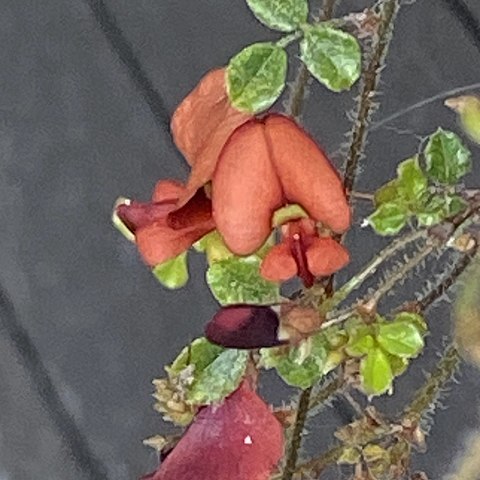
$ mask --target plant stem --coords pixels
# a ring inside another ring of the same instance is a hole
[[[355,120],[353,126],[351,141],[345,169],[344,182],[344,186],[348,196],[354,185],[358,168],[359,162],[363,155],[367,137],[370,118],[375,108],[374,96],[378,86],[381,70],[392,36],[393,24],[399,8],[399,0],[385,0],[383,3],[381,19],[378,32],[377,39],[373,46],[371,56],[366,69],[363,75],[363,80],[358,107]]]
[[[470,264],[478,248],[475,248],[474,251],[469,254],[463,255],[460,261],[455,266],[448,276],[444,278],[444,280],[433,289],[428,292],[423,298],[415,303],[415,307],[420,311],[424,311],[437,300],[443,296],[456,282],[460,276],[467,268]]]
[[[428,232],[425,230],[414,230],[393,241],[385,248],[376,255],[371,262],[367,264],[363,270],[354,276],[334,293],[331,298],[325,301],[320,308],[321,313],[326,314],[347,298],[347,296],[362,285],[364,281],[376,272],[377,268],[411,243],[427,236]]]
[[[406,277],[413,270],[435,250],[436,246],[433,244],[427,244],[411,257],[397,269],[381,284],[371,296],[369,300],[372,304],[377,305],[381,298],[386,294],[399,282]]]
[[[310,77],[310,74],[305,64],[302,62],[299,67],[291,89],[291,93],[287,103],[286,110],[287,113],[295,118],[299,117],[303,109],[305,96],[307,88],[307,84]],[[337,0],[325,0],[320,15],[320,21],[326,21],[332,19]]]
[[[426,383],[416,392],[412,401],[405,409],[403,418],[410,421],[415,424],[418,423],[435,402],[441,390],[454,374],[458,367],[460,362],[460,358],[456,346],[450,345],[446,350],[442,358],[434,370],[429,376]]]
[[[310,405],[310,401],[312,392],[312,386],[302,391],[299,398],[297,415],[292,436],[291,442],[288,449],[286,465],[281,478],[283,480],[291,480],[295,471],[302,441],[302,436]]]
[[[309,408],[312,409],[321,405],[322,405],[330,399],[337,394],[344,384],[344,380],[342,376],[338,376],[323,386],[316,394],[311,397]]]

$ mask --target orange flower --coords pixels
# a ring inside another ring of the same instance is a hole
[[[116,207],[116,213],[123,223],[135,236],[136,244],[140,253],[147,264],[154,266],[165,262],[181,254],[201,238],[215,228],[211,212],[211,202],[206,196],[203,189],[198,190],[189,203],[181,209],[177,208],[178,199],[185,194],[185,188],[182,184],[172,181],[159,181],[156,186],[151,203],[143,203],[135,201],[128,201]],[[167,223],[168,215],[175,210],[174,228]]]
[[[222,151],[212,178],[212,196],[213,214],[217,227],[229,248],[236,254],[247,255],[257,250],[266,240],[272,229],[272,216],[275,210],[289,203],[299,204],[314,221],[321,222],[339,234],[350,226],[350,211],[340,178],[328,159],[307,133],[288,117],[272,113],[262,119],[253,119],[244,124],[233,133]]]
[[[262,263],[260,272],[265,279],[273,281],[284,281],[298,275],[307,287],[312,286],[315,277],[329,275],[344,267],[349,261],[348,251],[331,237],[319,237],[314,220],[307,218],[291,221],[282,226],[282,242],[271,249],[266,256]]]
[[[227,140],[234,130],[252,116],[237,110],[231,106],[226,89],[225,78],[225,68],[220,68],[211,71],[204,76],[196,87],[180,104],[172,117],[171,128],[175,144],[192,167],[191,173],[184,193],[179,204],[185,204],[195,193],[201,187],[211,179],[220,153]]]

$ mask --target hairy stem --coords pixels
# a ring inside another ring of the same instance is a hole
[[[467,268],[470,264],[475,254],[478,249],[476,248],[471,253],[462,256],[448,276],[443,279],[436,287],[431,290],[420,300],[415,303],[415,307],[419,310],[424,311],[432,304],[446,293],[456,282],[460,276]]]
[[[291,480],[295,471],[301,446],[303,432],[309,409],[312,390],[312,386],[302,391],[299,398],[297,415],[293,431],[291,442],[288,449],[287,455],[287,459],[284,471],[283,470],[282,480]]]
[[[392,36],[393,24],[399,8],[399,0],[384,0],[382,8],[382,12],[376,41],[372,48],[372,52],[365,71],[364,71],[360,97],[352,132],[351,142],[347,158],[344,179],[344,186],[348,195],[353,188],[355,181],[360,159],[362,158],[366,143],[370,118],[375,108],[374,96],[378,86],[381,70]]]
[[[442,389],[455,373],[458,368],[460,362],[460,358],[456,346],[450,345],[446,350],[442,358],[433,372],[429,375],[426,383],[416,392],[412,401],[405,409],[403,418],[414,423],[418,423],[435,402]]]
[[[425,230],[416,230],[407,233],[401,237],[394,240],[385,248],[376,255],[371,262],[366,265],[364,269],[354,276],[334,293],[331,298],[324,302],[319,309],[321,313],[326,314],[347,298],[347,296],[362,285],[368,278],[374,274],[380,266],[406,247],[411,243],[427,236],[428,232]]]

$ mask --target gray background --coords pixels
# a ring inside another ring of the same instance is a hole
[[[188,287],[175,293],[161,289],[133,249],[110,225],[111,204],[120,195],[147,199],[158,177],[186,178],[187,168],[168,137],[167,116],[207,70],[224,63],[246,43],[275,37],[252,18],[243,0],[44,0],[0,0],[0,280],[3,291],[0,301],[0,480],[134,479],[156,466],[155,454],[141,445],[141,440],[164,428],[152,409],[151,382],[181,347],[198,334],[216,307],[203,282],[203,259],[192,255],[192,277]],[[375,119],[381,119],[423,99],[449,89],[480,81],[479,25],[480,5],[477,1],[420,0],[401,11],[382,83],[381,108]],[[416,151],[418,140],[413,133],[425,136],[438,126],[456,129],[454,116],[438,100],[393,121],[396,130],[381,127],[372,133],[359,189],[373,189],[391,176],[396,163]],[[437,419],[432,431],[429,454],[416,460],[436,480],[447,470],[468,431],[478,423],[479,373],[465,366]],[[345,140],[352,100],[348,94],[334,95],[314,84],[303,121],[340,165],[342,156],[334,153]],[[449,328],[444,306],[431,310],[430,319],[439,326],[422,365],[413,366],[409,379],[398,383],[399,405],[422,379],[422,370],[432,364]],[[348,238],[355,257],[350,269],[360,267],[383,242],[356,228]],[[311,448],[324,447],[338,419],[329,412],[310,427]],[[288,390],[271,377],[264,392],[273,400]],[[344,0],[341,10],[360,9],[370,2]],[[467,183],[480,185],[478,167]]]

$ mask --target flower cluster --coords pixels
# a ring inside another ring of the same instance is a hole
[[[341,179],[324,153],[309,135],[290,117],[272,113],[259,117],[240,112],[232,106],[227,94],[224,69],[217,69],[207,74],[176,110],[172,120],[172,133],[177,146],[191,166],[191,173],[185,185],[171,180],[157,182],[151,203],[123,200],[117,204],[115,213],[132,235],[144,262],[153,267],[172,260],[215,229],[232,255],[247,256],[257,253],[276,230],[280,235],[279,244],[269,246],[263,257],[259,273],[268,281],[279,282],[298,276],[306,287],[312,286],[316,278],[332,274],[348,263],[348,251],[334,239],[350,226],[351,216]],[[202,407],[184,436],[155,473],[148,477],[153,480],[185,480],[195,478],[253,480],[267,480],[281,457],[283,440],[282,429],[266,405],[245,382],[221,404]],[[210,341],[231,348],[255,348],[276,346],[283,343],[279,338],[279,315],[267,306],[235,305],[222,308],[207,326],[206,335]]]

